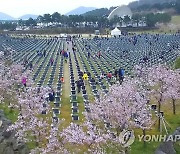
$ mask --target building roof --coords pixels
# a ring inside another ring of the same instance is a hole
[[[109,20],[112,19],[116,14],[118,17],[122,17],[122,18],[127,15],[131,17],[132,16],[132,12],[130,8],[125,5],[121,5],[123,6],[120,6],[116,8],[109,14],[108,18]]]
[[[111,35],[121,35],[121,32],[117,27],[111,31]]]

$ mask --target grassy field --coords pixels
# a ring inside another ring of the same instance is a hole
[[[0,104],[0,109],[4,111],[4,115],[13,122],[15,122],[17,120],[18,114],[18,110],[10,109],[6,103],[4,104]]]
[[[178,32],[176,31],[180,29],[180,15],[178,16],[172,16],[172,18],[170,22],[170,23],[162,25],[161,25],[159,29],[151,30],[145,30],[136,32],[137,34],[146,33],[154,34],[159,33],[157,34],[166,33],[173,33]]]
[[[164,111],[165,115],[164,114],[165,119],[170,126],[169,128],[167,125],[168,131],[170,134],[174,132],[176,129],[176,128],[180,126],[180,99],[176,104],[176,111],[177,111],[176,115],[173,115],[172,112],[172,104],[170,100],[163,104],[162,111]],[[142,135],[142,130],[138,129],[136,130],[135,131],[136,139],[134,143],[132,144],[131,149],[131,154],[139,154],[140,150],[141,152],[141,154],[154,154],[154,153],[157,148],[161,143],[159,142],[147,142],[145,145],[143,142],[139,142],[137,135]],[[158,126],[156,122],[154,126],[152,126],[152,129],[146,131],[146,134],[149,135],[156,135],[161,134],[165,135],[165,132],[164,127],[162,133],[159,132],[157,128],[158,128]],[[180,148],[178,145],[180,144],[178,143],[176,143],[175,146],[177,153],[179,152]],[[155,120],[155,119],[156,118],[152,119]]]
[[[175,67],[176,69],[180,68],[180,58],[178,58],[175,62]]]
[[[178,16],[172,16],[171,23],[174,24],[179,25],[180,27],[180,15]]]

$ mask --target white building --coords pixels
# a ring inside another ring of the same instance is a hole
[[[128,15],[131,19],[132,15],[132,12],[130,8],[125,5],[121,5],[123,6],[120,6],[116,8],[109,14],[108,18],[109,20],[113,19],[113,17],[117,15],[119,17],[125,18],[123,17]]]
[[[113,36],[117,36],[121,35],[121,32],[117,27],[111,31],[111,35]]]

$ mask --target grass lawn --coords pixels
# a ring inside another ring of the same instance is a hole
[[[10,109],[7,104],[0,104],[0,109],[4,111],[4,114],[7,118],[8,119],[12,121],[13,122],[15,122],[17,120],[18,114],[18,110]]]
[[[176,69],[180,68],[180,57],[176,59],[175,64],[175,69]]]
[[[171,23],[167,23],[171,25],[170,26],[166,25],[161,26],[159,29],[151,30],[145,30],[136,32],[137,34],[146,33],[154,34],[159,33],[159,34],[162,33],[175,33],[179,28],[180,30],[180,16],[172,16],[172,18],[170,22]]]
[[[176,115],[173,115],[172,112],[172,105],[169,101],[162,105],[162,111],[164,111],[165,116],[164,114],[165,119],[170,126],[170,129],[167,125],[168,131],[170,134],[174,132],[177,127],[180,127],[180,100],[178,100],[176,104],[176,111],[177,111]],[[131,149],[131,154],[139,154],[140,151],[141,153],[142,154],[154,154],[155,151],[160,144],[160,142],[151,142],[144,144],[143,142],[139,142],[137,135],[142,135],[142,130],[138,129],[136,129],[135,132],[136,139],[134,143],[132,144]],[[164,127],[162,133],[159,132],[157,128],[158,128],[157,122],[154,127],[153,125],[151,130],[147,130],[146,133],[148,135],[156,135],[160,134],[165,135],[165,132]],[[180,148],[178,147],[179,143],[179,142],[175,144],[175,147],[177,151],[177,153],[179,152]]]
[[[177,144],[176,142],[174,146],[177,153],[178,154],[180,154],[180,141],[177,142]]]
[[[178,25],[180,25],[180,16],[172,16],[171,23]]]

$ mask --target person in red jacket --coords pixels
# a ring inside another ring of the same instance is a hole
[[[112,73],[108,72],[110,73],[107,73],[107,76],[110,80],[112,77]]]
[[[63,75],[60,79],[61,82],[64,83],[64,78]]]
[[[101,51],[99,51],[97,55],[100,60],[101,55]]]

